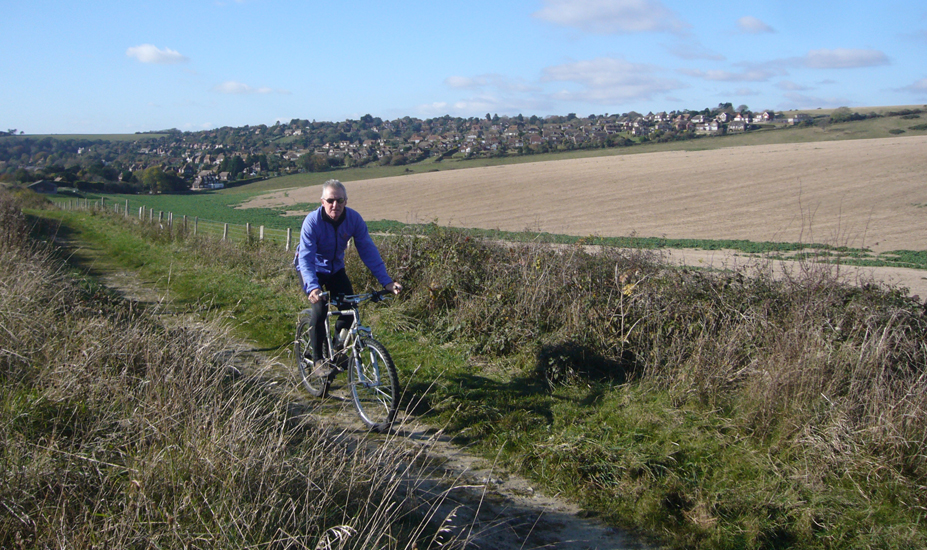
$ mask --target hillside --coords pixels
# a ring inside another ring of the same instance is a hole
[[[638,236],[696,239],[801,242],[868,248],[874,251],[927,250],[927,188],[922,184],[927,168],[927,136],[737,147],[703,151],[677,151],[632,155],[607,156],[437,172],[349,182],[350,204],[370,219],[386,219],[412,223],[436,221],[441,225],[521,231],[525,229],[580,236]],[[264,194],[245,203],[245,207],[277,207],[317,201],[318,185]]]

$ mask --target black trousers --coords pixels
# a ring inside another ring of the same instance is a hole
[[[328,301],[320,301],[311,305],[310,324],[315,329],[310,332],[310,340],[313,362],[322,358],[322,349],[321,344],[325,337],[325,323],[328,311]],[[319,283],[322,289],[329,292],[331,297],[354,294],[354,290],[345,270],[345,268],[331,274],[318,274]],[[343,329],[349,328],[353,320],[347,316],[338,316],[335,327],[336,333]]]

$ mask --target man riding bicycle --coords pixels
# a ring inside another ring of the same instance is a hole
[[[385,289],[398,295],[403,286],[391,279],[378,250],[369,235],[366,223],[356,211],[346,207],[347,193],[344,184],[332,178],[324,183],[322,189],[322,205],[316,210],[308,214],[303,222],[294,262],[311,305],[310,324],[314,328],[310,333],[310,339],[314,376],[327,376],[334,368],[323,360],[321,345],[326,333],[324,323],[327,317],[327,302],[322,296],[323,287],[331,296],[355,294],[345,270],[344,254],[349,241],[352,237],[362,261]],[[350,319],[339,318],[336,322],[336,333],[349,327]]]

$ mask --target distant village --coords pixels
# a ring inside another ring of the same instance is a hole
[[[130,188],[160,192],[177,192],[215,189],[256,179],[295,173],[325,171],[370,165],[404,165],[428,160],[462,159],[523,155],[593,148],[626,147],[644,143],[694,139],[811,122],[810,115],[797,113],[784,117],[769,110],[753,113],[744,106],[736,110],[729,103],[712,110],[611,115],[529,117],[488,115],[480,118],[441,117],[424,120],[408,117],[388,121],[367,115],[360,119],[333,123],[294,119],[287,123],[187,132],[175,130],[137,134],[138,140],[70,139],[66,136],[36,138],[20,135],[13,140],[0,137],[0,173],[7,179],[36,180],[42,177],[55,185],[125,192]]]
[[[753,126],[772,123],[776,116],[771,110],[756,114],[721,112],[714,115],[664,112],[636,116],[630,115],[575,118],[555,122],[503,117],[469,120],[465,129],[451,129],[422,121],[421,128],[413,122],[415,132],[407,136],[401,134],[408,121],[382,121],[370,130],[377,133],[385,131],[392,137],[369,138],[356,141],[345,139],[305,148],[287,148],[282,144],[273,151],[290,164],[284,172],[305,171],[298,159],[307,155],[325,159],[330,166],[360,166],[375,162],[382,164],[404,164],[432,157],[444,157],[456,155],[460,158],[486,157],[517,154],[527,154],[594,147],[633,145],[633,137],[672,138],[685,133],[688,137],[717,135],[747,131]],[[192,189],[222,188],[233,175],[227,171],[217,172],[207,167],[221,165],[228,152],[209,155],[209,149],[224,148],[220,145],[197,144],[186,158],[187,162],[181,169],[183,176],[194,175]],[[307,129],[297,122],[268,128],[254,129],[255,135],[281,133],[286,137],[300,137],[309,134]],[[792,126],[811,119],[807,114],[796,114],[781,121]],[[258,176],[264,169],[258,162],[248,167],[247,176]],[[154,154],[165,155],[167,151],[162,149]],[[436,133],[421,130],[441,130]]]

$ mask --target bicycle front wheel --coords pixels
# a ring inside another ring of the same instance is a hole
[[[398,377],[394,363],[386,349],[382,344],[371,338],[361,338],[357,345],[357,352],[353,355],[349,369],[348,382],[356,409],[363,422],[370,428],[379,432],[386,432],[390,427],[397,413],[399,398],[399,388]]]
[[[294,357],[302,383],[308,392],[316,397],[326,397],[331,381],[331,376],[313,376],[314,368],[311,353],[310,332],[312,328],[308,319],[303,319],[298,323],[294,345]],[[323,338],[322,346],[323,350],[322,356],[326,357],[327,345]]]

